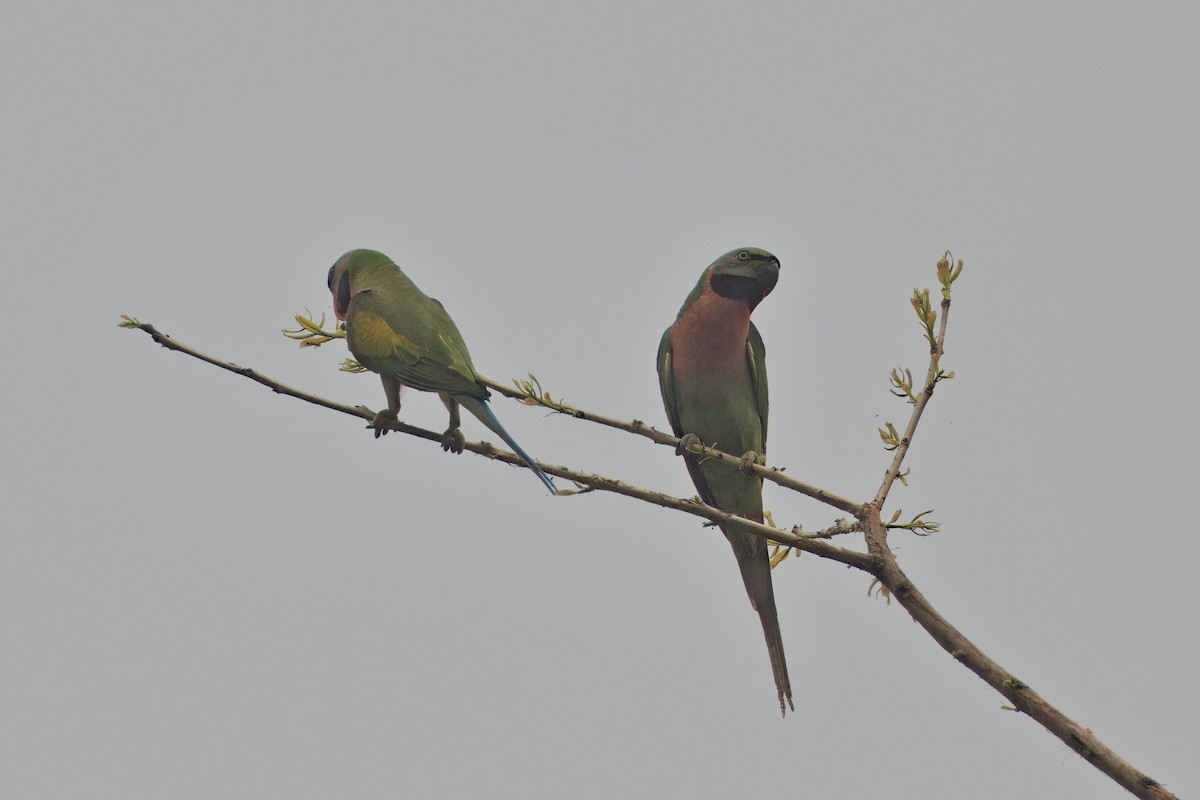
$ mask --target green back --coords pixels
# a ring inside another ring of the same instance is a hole
[[[490,394],[480,382],[461,334],[440,302],[426,295],[387,257],[373,251],[358,251],[352,258],[348,268],[354,293],[346,315],[348,347],[355,358],[371,371],[393,376],[403,384],[423,390],[465,395],[484,399]]]

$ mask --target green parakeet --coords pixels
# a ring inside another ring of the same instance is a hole
[[[439,301],[427,296],[385,254],[359,248],[343,255],[329,270],[328,281],[337,318],[345,322],[348,349],[363,366],[380,375],[388,402],[388,409],[377,414],[374,423],[376,438],[387,432],[382,420],[396,420],[400,409],[400,391],[403,386],[438,393],[449,411],[450,421],[442,441],[443,449],[462,453],[465,438],[460,428],[459,405],[465,407],[514,451],[552,493],[558,492],[553,482],[504,429],[486,402],[491,394],[480,381],[460,332]]]
[[[741,248],[722,255],[706,269],[660,341],[657,364],[663,401],[672,430],[678,438],[693,435],[707,445],[764,463],[768,415],[768,396],[764,346],[760,334],[750,320],[751,312],[776,285],[780,266],[777,257],[761,249]],[[752,605],[760,615],[782,712],[785,703],[794,708],[773,590],[767,541],[729,526],[721,527],[733,549]],[[762,479],[713,460],[684,452],[686,465],[701,499],[708,505],[763,522]]]

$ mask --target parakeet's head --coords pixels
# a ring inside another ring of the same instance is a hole
[[[390,258],[377,251],[362,249],[348,251],[329,269],[327,284],[332,294],[335,314],[338,321],[345,321],[352,297],[359,291],[356,278],[364,272],[382,267],[396,268]]]
[[[779,260],[771,253],[761,249],[747,247],[733,250],[723,255],[712,264],[708,272],[709,285],[714,293],[723,297],[745,301],[751,310],[772,291],[777,282],[780,268]]]

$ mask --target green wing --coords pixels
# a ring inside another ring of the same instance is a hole
[[[751,322],[749,326],[749,334],[747,342],[747,356],[756,396],[758,414],[761,421],[762,435],[762,455],[765,459],[769,405],[767,375],[765,361],[765,346],[756,326]]]
[[[676,404],[677,400],[673,384],[671,359],[670,328],[669,326],[661,338],[657,356],[657,368],[660,385],[660,390],[668,420],[672,431],[677,438],[685,435],[681,428],[680,418]]]
[[[441,304],[412,287],[414,291],[396,291],[381,287],[360,292],[354,296],[347,313],[348,345],[357,359],[371,371],[396,377],[403,384],[417,389],[486,398],[489,394],[479,381],[461,334]]]

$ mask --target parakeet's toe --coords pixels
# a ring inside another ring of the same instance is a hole
[[[679,445],[676,452],[677,455],[682,455],[684,451],[696,453],[703,449],[703,443],[695,434],[689,433],[681,437]]]
[[[748,476],[752,474],[750,470],[750,466],[757,463],[761,463],[761,459],[757,452],[751,451],[747,451],[741,458],[740,470],[743,474]]]
[[[458,454],[463,452],[465,444],[465,437],[461,429],[456,427],[447,429],[443,436],[441,444],[443,450]]]
[[[388,422],[396,422],[398,419],[398,415],[387,411],[381,411],[376,414],[375,418],[368,427],[374,430],[374,435],[376,439],[388,433],[389,429],[386,424]]]

